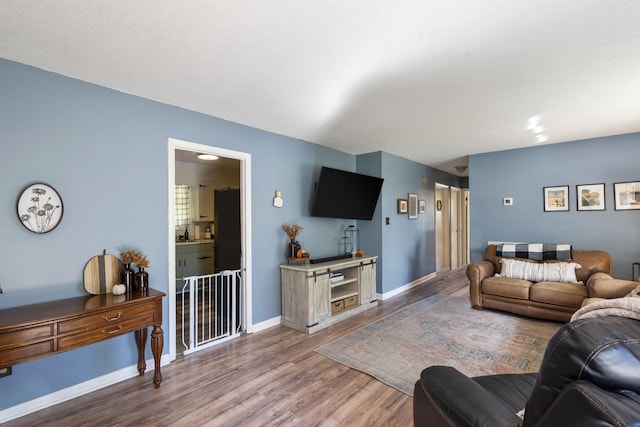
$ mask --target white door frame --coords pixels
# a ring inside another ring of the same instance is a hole
[[[241,238],[242,256],[241,261],[242,279],[241,302],[243,306],[242,319],[243,331],[247,333],[253,332],[252,313],[252,245],[251,238],[252,234],[251,207],[251,155],[247,153],[209,146],[172,138],[168,138],[168,273],[169,281],[168,285],[169,315],[169,351],[170,361],[176,360],[176,288],[175,247],[175,150],[182,150],[215,155],[240,160],[240,187],[241,209]]]

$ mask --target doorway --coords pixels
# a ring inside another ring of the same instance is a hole
[[[436,183],[435,188],[435,216],[436,256],[436,272],[449,270],[467,264],[469,259],[468,246],[469,239],[468,226],[468,198],[469,190]]]
[[[169,209],[168,226],[169,237],[168,242],[169,277],[168,295],[169,303],[169,339],[170,361],[175,360],[177,353],[177,341],[176,337],[177,323],[176,296],[177,292],[176,285],[177,270],[176,263],[176,236],[179,232],[176,228],[176,203],[175,198],[177,159],[186,154],[195,158],[195,154],[212,154],[239,166],[240,219],[241,223],[239,240],[241,253],[240,266],[241,273],[239,302],[241,315],[240,321],[243,333],[253,332],[252,315],[251,292],[252,285],[251,258],[251,175],[251,158],[250,154],[169,138],[168,143],[168,205]],[[198,218],[203,229],[199,231],[204,235],[208,217],[200,217],[200,212],[194,213]],[[194,234],[190,234],[190,239],[195,238]],[[199,191],[200,185],[193,190]],[[214,231],[212,222],[210,230]],[[212,240],[215,242],[215,233]],[[192,205],[195,210],[199,208]],[[230,184],[223,187],[231,187]]]

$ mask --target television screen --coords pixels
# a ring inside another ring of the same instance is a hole
[[[310,215],[317,217],[323,217],[349,219],[371,220],[373,216],[383,182],[383,178],[380,178],[326,167],[322,167],[317,184]]]

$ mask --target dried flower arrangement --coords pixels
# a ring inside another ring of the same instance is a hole
[[[122,262],[126,264],[130,263],[134,263],[137,268],[142,269],[149,268],[150,263],[147,256],[136,250],[129,250],[121,254]]]
[[[283,227],[282,228],[287,235],[292,241],[295,240],[296,236],[303,230],[303,227],[299,225],[295,224],[291,225],[285,224],[281,226]]]

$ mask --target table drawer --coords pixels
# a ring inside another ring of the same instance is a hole
[[[17,363],[49,354],[54,351],[53,344],[53,339],[28,345],[24,345],[0,351],[0,366],[10,366]]]
[[[62,351],[70,348],[100,341],[134,331],[143,329],[154,322],[154,312],[150,313],[144,313],[135,317],[129,316],[127,320],[120,319],[118,322],[102,322],[100,329],[91,329],[63,336],[58,339],[58,349]]]
[[[53,335],[53,328],[51,324],[31,327],[0,333],[0,350],[5,346],[11,346],[17,343],[22,343],[34,340],[40,338],[48,337]]]
[[[144,314],[149,314],[153,315],[155,307],[152,301],[147,303],[128,307],[122,307],[109,311],[105,311],[71,320],[60,322],[58,325],[58,334],[64,334],[76,331],[81,332],[81,331],[109,329],[111,325],[115,324],[116,326]]]

